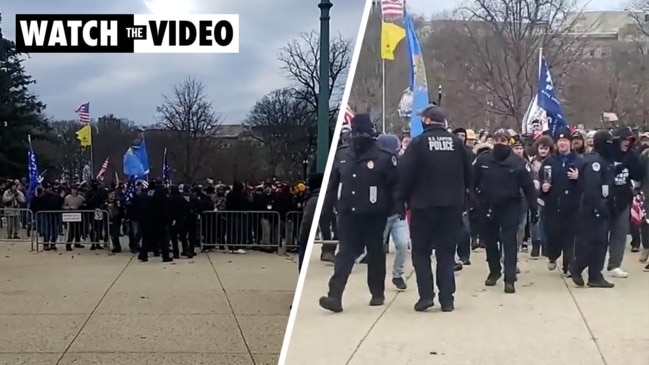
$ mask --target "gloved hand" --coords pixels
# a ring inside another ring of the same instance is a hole
[[[530,221],[532,224],[536,224],[538,223],[540,218],[539,216],[538,209],[534,208],[535,209],[530,209],[530,213],[529,211],[530,217]]]

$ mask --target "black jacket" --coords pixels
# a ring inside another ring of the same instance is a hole
[[[581,194],[581,189],[578,180],[570,180],[567,175],[569,169],[573,168],[579,171],[582,167],[583,163],[583,159],[574,152],[570,152],[567,156],[562,156],[555,154],[550,155],[544,160],[538,173],[538,178],[539,182],[544,183],[544,172],[545,166],[551,167],[551,181],[547,182],[552,186],[546,194],[541,189],[540,196],[544,204],[544,211],[549,212],[575,212],[579,209]]]
[[[411,209],[420,209],[434,207],[464,206],[466,193],[471,185],[471,163],[465,146],[459,138],[440,126],[428,126],[422,134],[413,138],[399,161],[399,181],[401,194]]]
[[[645,172],[638,154],[633,148],[633,143],[629,148],[627,152],[622,152],[620,148],[617,148],[617,153],[614,158],[613,165],[613,171],[615,178],[612,194],[615,208],[619,212],[623,211],[631,205],[633,198],[633,193],[631,184],[631,180],[642,181],[644,177]],[[619,143],[632,137],[632,132],[626,127],[620,127],[614,131],[613,135],[617,137],[617,142]]]
[[[351,147],[344,147],[338,150],[333,166],[330,179],[328,183],[324,211],[330,211],[335,203],[337,212],[345,214],[381,214],[387,216],[393,213],[395,204],[402,204],[402,200],[398,195],[397,157],[393,154],[380,148],[375,142],[368,150],[359,154]]]

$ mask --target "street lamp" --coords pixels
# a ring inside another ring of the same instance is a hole
[[[307,179],[307,174],[309,161],[308,158],[305,157],[302,162],[303,168],[303,178],[305,182]]]
[[[329,73],[330,61],[329,57],[330,51],[330,31],[329,26],[330,20],[329,11],[333,5],[330,0],[321,0],[318,6],[320,10],[320,65],[319,76],[318,111],[317,144],[317,171],[323,174],[326,167],[330,147],[329,128]]]

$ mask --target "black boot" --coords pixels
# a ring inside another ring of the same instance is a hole
[[[324,296],[319,299],[319,304],[321,308],[328,310],[335,313],[339,313],[343,311],[342,302],[341,304],[341,299],[331,297],[327,296]]]

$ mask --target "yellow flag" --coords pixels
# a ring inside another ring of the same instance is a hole
[[[394,60],[394,53],[400,41],[404,39],[406,34],[405,29],[393,23],[382,21],[381,40],[381,58],[385,60]]]
[[[88,124],[76,132],[77,139],[80,141],[80,145],[83,147],[87,147],[92,145],[92,133],[91,126]]]

